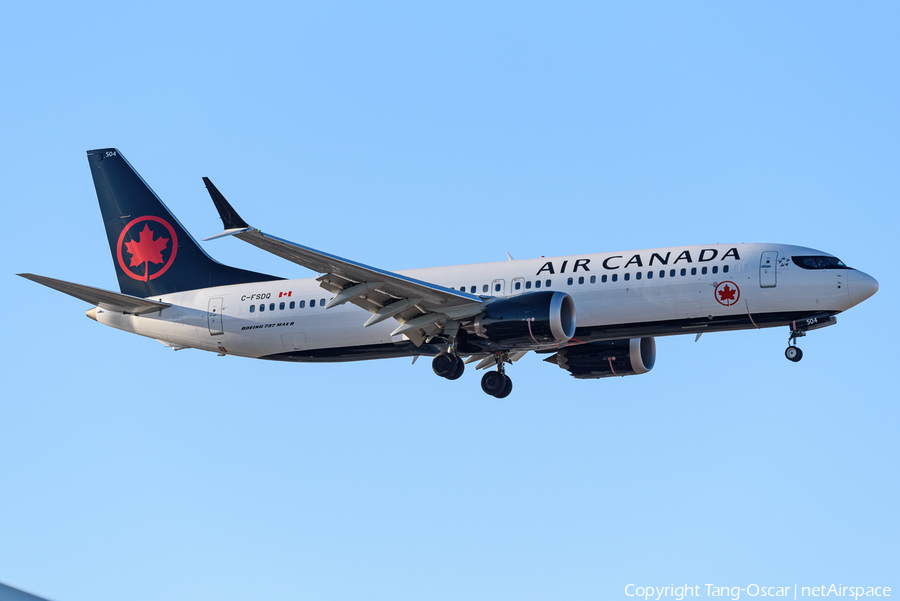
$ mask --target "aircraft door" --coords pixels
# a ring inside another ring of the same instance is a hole
[[[491,289],[491,295],[496,296],[500,296],[505,295],[505,279],[497,279],[492,282]]]
[[[518,294],[524,292],[524,278],[520,277],[512,279],[510,294]]]
[[[208,324],[210,335],[214,336],[224,334],[222,318],[223,302],[222,297],[210,298],[208,309]]]
[[[778,251],[766,251],[761,254],[760,267],[760,287],[776,287],[776,271]]]

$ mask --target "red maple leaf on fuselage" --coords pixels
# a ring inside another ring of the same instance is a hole
[[[722,301],[735,300],[735,294],[736,290],[728,288],[727,284],[719,293]]]
[[[145,223],[144,227],[139,234],[139,238],[125,243],[127,249],[131,256],[130,266],[135,267],[147,263],[163,263],[162,252],[168,245],[170,239],[161,237],[154,240],[154,233],[150,230],[149,225]]]

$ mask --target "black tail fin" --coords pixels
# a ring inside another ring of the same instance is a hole
[[[222,265],[207,255],[116,148],[87,151],[88,158],[101,210],[120,287],[122,293],[143,298],[208,287],[282,279],[277,277]]]

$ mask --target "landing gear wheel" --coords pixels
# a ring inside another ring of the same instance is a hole
[[[511,378],[505,375],[502,376],[505,380],[505,386],[502,392],[498,394],[494,395],[497,399],[506,398],[511,393],[513,386]]]
[[[465,367],[463,360],[458,357],[455,357],[456,365],[456,371],[451,375],[445,377],[449,380],[455,380],[459,378],[463,375]]]
[[[459,359],[448,353],[441,353],[434,357],[432,364],[433,370],[436,375],[446,378],[452,378],[459,370],[458,365]]]
[[[482,390],[489,395],[502,398],[498,396],[504,392],[507,386],[508,377],[496,371],[488,371],[483,375],[481,382]]]
[[[793,362],[799,362],[802,358],[803,354],[801,349],[797,347],[793,346],[789,346],[785,351],[785,357],[789,360]]]

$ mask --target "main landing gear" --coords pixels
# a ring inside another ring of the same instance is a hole
[[[513,387],[512,380],[502,372],[502,363],[500,363],[497,371],[487,371],[482,378],[481,383],[482,390],[486,393],[499,399],[507,397],[511,392]]]
[[[434,357],[432,364],[433,370],[436,375],[451,380],[455,380],[462,376],[465,366],[462,359],[457,356],[445,352],[441,353]]]
[[[505,365],[509,360],[508,353],[496,353],[495,359],[497,370],[487,372],[482,376],[481,385],[482,389],[485,393],[500,399],[507,397],[511,392],[513,387],[512,380],[505,373]]]
[[[484,392],[497,398],[505,398],[511,393],[513,386],[511,379],[505,373],[505,367],[506,357],[501,355],[497,357],[497,370],[486,372],[482,378],[481,387]],[[448,352],[443,352],[434,357],[432,364],[434,374],[449,380],[456,380],[463,374],[465,365],[459,357]]]
[[[802,350],[796,346],[796,342],[797,338],[807,335],[804,331],[791,330],[789,340],[788,346],[785,351],[785,357],[792,362],[799,362],[803,356]]]

